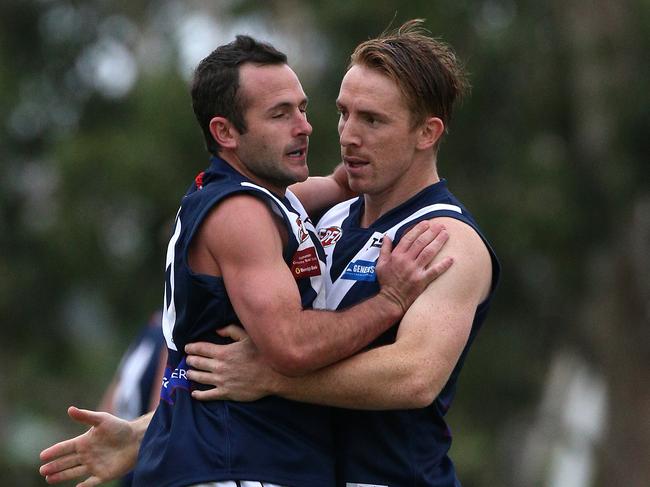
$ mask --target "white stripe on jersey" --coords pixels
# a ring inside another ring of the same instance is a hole
[[[290,211],[281,200],[276,197],[275,195],[265,188],[248,182],[241,182],[241,185],[257,189],[265,193],[271,197],[283,211],[288,219],[294,234],[300,243],[299,235],[301,230],[296,220],[296,216],[300,218],[304,225],[308,225],[307,218],[308,217],[304,208],[297,198],[288,189],[286,193],[287,198],[298,213]],[[312,228],[315,234],[315,229]]]
[[[175,274],[174,270],[175,254],[175,247],[181,232],[181,223],[180,216],[181,208],[179,208],[176,217],[174,232],[169,242],[166,255],[166,265],[165,270],[170,269],[170,296],[167,295],[167,286],[165,282],[163,310],[162,319],[162,328],[168,349],[176,351],[177,349],[173,339],[173,332],[176,322],[176,314],[174,294],[175,284]],[[169,306],[166,304],[169,300]]]
[[[447,210],[462,213],[461,208],[455,205],[439,203],[424,207],[413,213],[383,233],[379,232],[374,232],[350,262],[360,260],[374,262],[379,258],[380,247],[374,246],[384,235],[388,235],[393,241],[398,230],[412,221],[432,212]],[[326,289],[326,309],[336,309],[352,287],[357,281],[341,278],[340,274],[333,282],[328,271],[325,281]],[[356,198],[337,205],[324,216],[319,223],[319,230],[335,225],[340,226],[349,214],[350,207]],[[328,261],[331,264],[335,246],[325,248]],[[345,272],[346,265],[341,272]]]
[[[299,235],[299,229],[295,221],[295,215],[306,218],[306,212],[297,198],[288,189],[285,194],[294,207],[299,213],[295,213],[289,210],[281,200],[275,195],[264,187],[248,182],[244,182],[239,183],[243,186],[257,189],[265,193],[272,198],[283,211],[284,211],[290,222],[295,235]],[[294,215],[294,219],[290,217]]]

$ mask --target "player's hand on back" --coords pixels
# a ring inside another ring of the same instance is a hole
[[[191,368],[187,373],[189,380],[214,387],[206,390],[193,390],[192,398],[204,401],[217,400],[253,401],[273,393],[275,382],[284,379],[268,365],[246,333],[240,326],[230,325],[217,331],[219,335],[235,340],[232,344],[221,345],[205,342],[197,342],[186,345],[187,363]]]

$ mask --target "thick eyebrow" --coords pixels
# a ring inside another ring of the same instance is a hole
[[[281,102],[277,103],[265,111],[269,113],[281,110],[291,109],[297,105],[292,102],[286,101]],[[306,106],[308,103],[308,98],[306,97],[296,106],[300,107]]]
[[[388,114],[381,112],[369,110],[360,109],[356,111],[360,116],[365,117],[370,117],[382,120],[388,118]],[[336,106],[338,110],[345,109],[345,105],[338,100],[336,100]]]

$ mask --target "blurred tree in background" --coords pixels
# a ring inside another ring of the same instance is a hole
[[[211,50],[242,32],[270,41],[287,52],[310,98],[309,116],[314,128],[310,150],[312,174],[325,174],[339,159],[334,102],[350,51],[359,42],[409,18],[423,17],[429,30],[452,44],[469,71],[474,92],[457,111],[439,157],[439,170],[485,228],[504,264],[504,277],[495,306],[468,359],[450,419],[456,440],[452,452],[465,487],[489,487],[650,485],[650,176],[646,159],[650,151],[650,62],[650,6],[649,2],[468,0],[455,2],[354,0],[192,1],[6,0],[0,6],[0,317],[4,336],[3,359],[11,366],[0,385],[0,467],[4,485],[44,485],[37,473],[39,449],[79,431],[64,415],[68,404],[94,408],[124,346],[162,299],[164,248],[168,225],[189,182],[208,163],[199,129],[192,116],[188,87],[192,67]]]

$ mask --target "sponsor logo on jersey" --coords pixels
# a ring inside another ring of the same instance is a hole
[[[319,230],[319,238],[323,247],[327,247],[333,245],[340,239],[342,235],[342,231],[340,227],[336,226],[325,228]]]
[[[345,271],[341,277],[343,279],[361,281],[376,281],[375,267],[376,263],[375,262],[360,260],[350,262]]]
[[[372,240],[370,246],[371,247],[381,248],[383,241],[383,236],[379,237],[374,237],[373,235]]]
[[[321,275],[320,263],[316,251],[314,247],[308,247],[308,248],[297,251],[294,255],[292,260],[291,271],[295,279],[299,279]]]
[[[177,388],[183,389],[189,391],[191,390],[191,383],[187,377],[187,368],[185,356],[173,371],[170,367],[166,367],[162,382],[160,398],[170,404],[174,403],[173,395]]]

